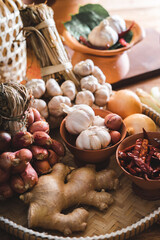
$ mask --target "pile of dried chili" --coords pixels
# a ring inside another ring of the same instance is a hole
[[[157,180],[160,179],[160,141],[156,139],[154,139],[157,144],[154,146],[150,143],[148,137],[143,137],[145,138],[140,138],[136,140],[136,143],[118,152],[118,154],[121,166],[127,170],[127,171],[133,175],[147,179]]]

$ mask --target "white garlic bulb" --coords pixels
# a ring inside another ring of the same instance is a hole
[[[83,77],[80,81],[80,85],[82,90],[88,90],[92,92],[93,93],[96,91],[99,85],[97,78],[96,78],[92,75],[88,75],[90,76]]]
[[[104,118],[103,118],[98,115],[96,115],[93,120],[92,125],[95,126],[105,126],[105,123]]]
[[[115,44],[118,40],[118,35],[116,31],[109,26],[109,22],[105,19],[101,21],[99,25],[92,29],[93,30],[89,33],[88,38],[89,42],[93,45],[97,46],[98,47],[104,47],[108,46],[109,47]]]
[[[46,89],[45,83],[44,80],[40,79],[32,79],[25,84],[27,85],[25,85],[28,90],[31,91],[31,92],[35,99],[36,98],[41,98],[44,93],[45,93]]]
[[[93,76],[96,77],[99,83],[100,84],[104,84],[106,80],[106,76],[104,75],[102,71],[98,66],[94,66],[94,69],[92,73]]]
[[[57,96],[53,97],[49,102],[48,105],[49,113],[54,116],[57,117],[64,115],[64,112],[61,106],[61,103],[65,103],[66,105],[71,106],[71,101],[68,97],[64,96]]]
[[[105,106],[110,97],[110,90],[107,86],[103,85],[99,85],[99,87],[95,92],[94,97],[95,95],[95,104],[101,107]]]
[[[106,127],[98,126],[92,126],[87,129],[81,132],[79,136],[77,137],[76,142],[76,146],[82,149],[95,150],[101,149],[107,147],[111,141],[111,137]]]
[[[48,116],[48,108],[46,102],[42,99],[34,99],[32,103],[31,101],[31,107],[35,108],[40,112],[41,116],[45,118],[45,120]]]
[[[54,96],[62,95],[62,91],[58,83],[55,79],[51,78],[46,82],[46,88],[48,95],[53,97]]]
[[[111,27],[119,34],[125,31],[126,31],[126,24],[123,18],[122,18],[118,15],[115,15],[107,17],[108,22],[109,22],[110,27]]]
[[[74,81],[68,80],[67,80],[63,82],[61,86],[62,91],[65,96],[69,97],[71,101],[74,100],[74,99],[76,95],[76,91],[77,93],[75,85],[73,82]]]
[[[65,126],[68,132],[72,134],[78,134],[89,127],[92,123],[93,119],[95,115],[94,111],[93,110],[90,106],[84,104],[76,105],[72,106],[74,107],[68,107],[67,105],[63,104],[61,104],[62,107],[65,113],[67,113],[67,116],[65,122]]]
[[[90,59],[86,59],[85,61],[81,61],[74,66],[74,70],[73,68],[75,74],[82,76],[86,76],[91,74],[94,68],[94,64],[92,60]]]
[[[94,102],[95,98],[92,92],[88,90],[85,90],[78,92],[76,96],[75,103],[76,104],[86,104],[90,106],[92,106]]]

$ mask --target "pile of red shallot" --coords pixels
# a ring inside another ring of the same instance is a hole
[[[38,175],[46,174],[52,171],[52,166],[59,161],[59,158],[65,155],[65,149],[64,145],[60,142],[50,137],[49,132],[49,124],[43,119],[38,111],[34,108],[29,108],[28,112],[27,123],[27,130],[22,132],[17,133],[13,136],[9,133],[4,131],[0,131],[0,197],[3,199],[10,198],[16,193],[20,194],[25,192],[32,188],[38,181]]]

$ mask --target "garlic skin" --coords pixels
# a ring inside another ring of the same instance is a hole
[[[95,97],[95,104],[99,106],[100,107],[101,107],[105,106],[110,97],[110,89],[105,85],[100,85],[98,89],[96,91],[94,95]]]
[[[109,25],[109,23],[107,19],[105,19],[101,21],[99,25],[92,29],[93,30],[89,33],[88,38],[89,42],[93,45],[99,47],[104,47],[108,46],[109,47],[115,44],[118,40],[118,35],[116,31],[112,28]]]
[[[108,146],[111,141],[111,137],[106,127],[98,126],[92,126],[87,129],[81,132],[79,136],[77,137],[76,142],[76,146],[80,148],[81,149],[92,150],[96,150],[104,148]]]
[[[70,134],[77,134],[81,133],[81,132],[89,127],[92,123],[93,119],[95,115],[94,111],[93,110],[90,106],[84,104],[76,105],[72,106],[74,107],[69,107],[64,104],[61,104],[65,113],[67,113],[67,117],[65,119],[65,126],[67,130]]]
[[[119,34],[125,31],[126,31],[127,27],[126,29],[126,24],[123,18],[122,18],[118,15],[115,15],[107,17],[108,23],[109,21],[109,26],[112,28]]]
[[[85,104],[91,106],[92,106],[95,100],[95,98],[92,92],[88,90],[85,90],[78,92],[76,96],[75,103],[76,104]]]
[[[68,97],[64,96],[55,96],[49,101],[48,105],[49,113],[54,116],[57,117],[61,117],[59,116],[65,115],[62,106],[61,108],[61,103],[65,103],[66,105],[71,106],[71,101]]]
[[[71,102],[72,101],[75,99],[76,93],[77,92],[76,89],[75,85],[71,80],[67,80],[63,82],[61,86],[61,91],[62,89],[63,95],[64,95],[70,98]]]
[[[46,84],[46,88],[48,95],[52,97],[60,95],[62,95],[62,91],[58,83],[55,79],[51,78],[48,80],[47,80]]]
[[[94,69],[92,73],[93,76],[96,77],[99,83],[100,84],[104,84],[106,80],[106,76],[104,75],[102,71],[98,66],[94,66]]]
[[[73,70],[75,74],[82,76],[86,76],[92,74],[92,72],[94,68],[94,64],[92,60],[90,59],[86,59],[85,61],[81,61],[74,66]]]
[[[41,116],[45,118],[45,119],[48,118],[48,109],[47,105],[45,101],[41,99],[34,99],[32,103],[31,101],[31,107],[35,108],[40,112]]]
[[[104,128],[105,124],[104,118],[103,118],[98,115],[94,117],[92,124],[94,126],[103,126]]]
[[[32,94],[34,97],[35,98],[41,98],[44,93],[45,93],[46,89],[45,83],[44,80],[40,79],[32,79],[25,84],[27,85],[25,85],[28,90],[32,92]]]
[[[96,78],[92,75],[88,75],[90,76],[83,77],[80,81],[80,85],[82,90],[88,90],[92,92],[93,94],[98,88],[99,84],[97,78]]]

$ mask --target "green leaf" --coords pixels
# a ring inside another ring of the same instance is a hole
[[[131,30],[127,32],[124,37],[123,37],[126,42],[129,43],[131,42],[129,41],[131,41],[133,36],[133,32]],[[124,47],[118,42],[117,43],[110,47],[109,50],[111,50],[120,48]]]
[[[65,22],[64,25],[69,32],[70,32],[78,41],[80,36],[84,36],[86,39],[88,36],[88,35],[92,29],[100,23],[103,19],[103,17],[96,14],[96,13],[92,11],[88,11],[86,12],[81,12],[77,14],[73,15],[71,21]]]
[[[108,17],[109,15],[109,13],[105,10],[107,9],[105,9],[99,4],[87,4],[83,6],[80,6],[79,11],[79,13],[82,12],[92,11],[103,18],[103,19]]]

